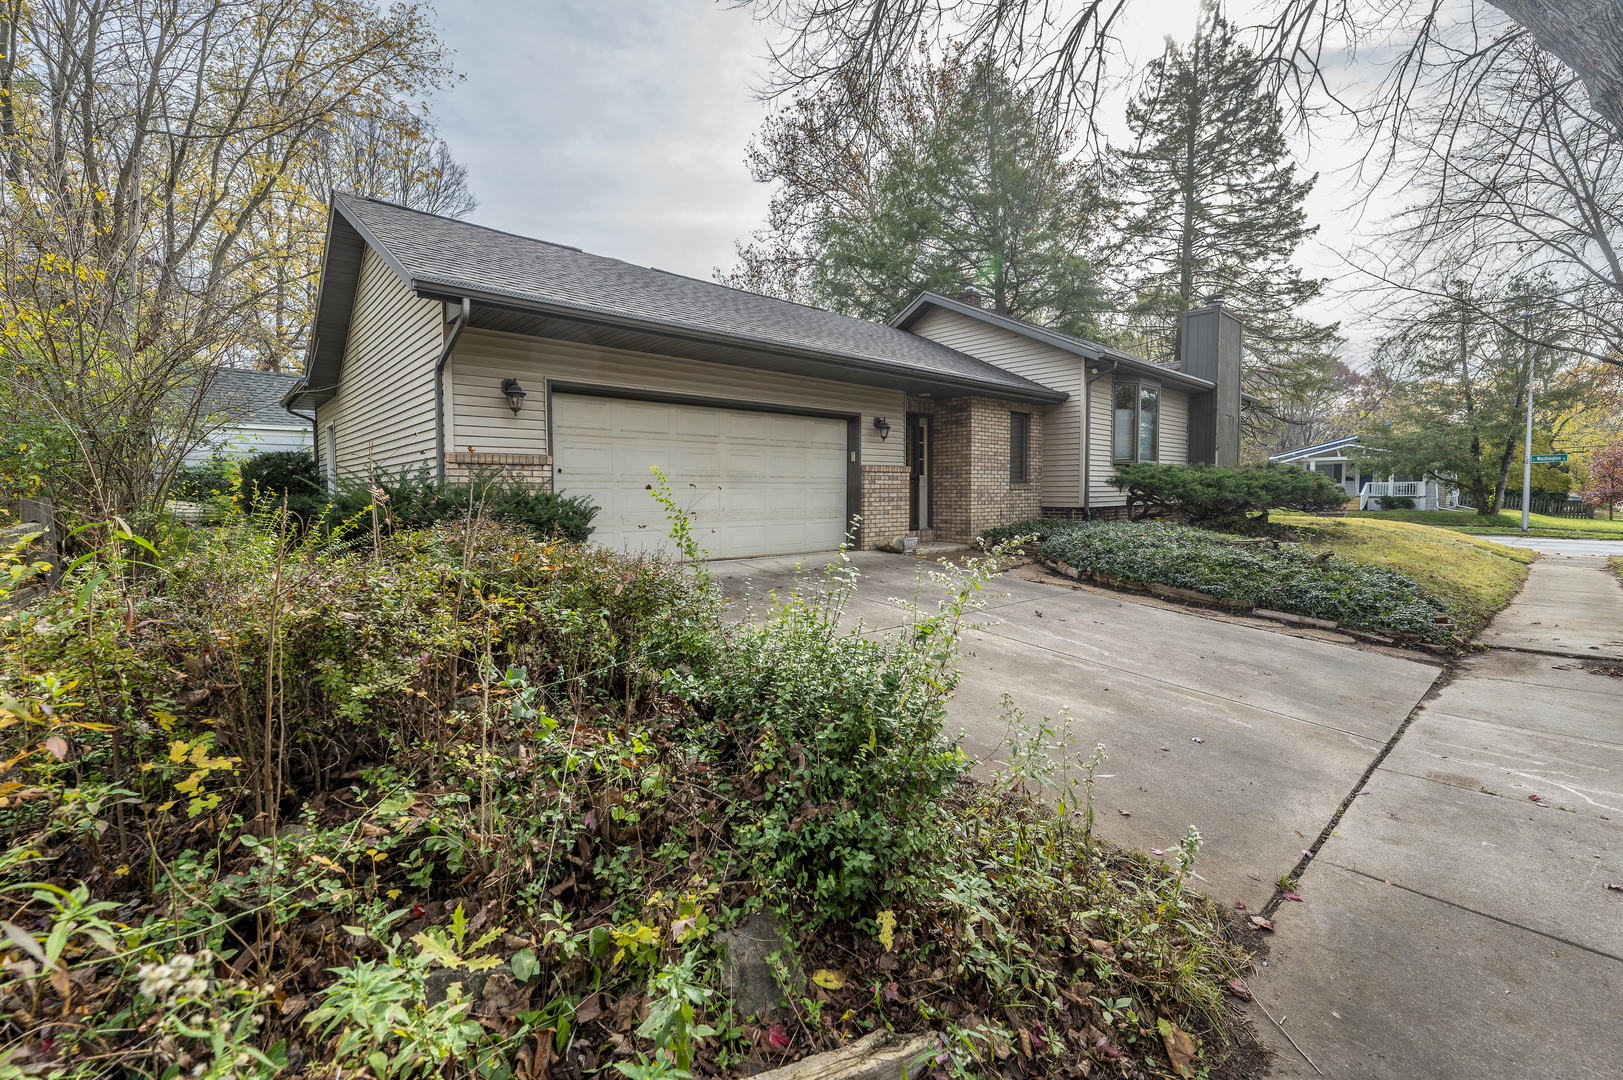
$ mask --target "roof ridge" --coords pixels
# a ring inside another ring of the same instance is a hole
[[[548,246],[601,258],[611,258],[586,251],[582,248],[537,237],[530,236],[464,219],[419,209],[376,197],[341,191],[334,191],[335,197],[371,203],[406,212],[525,241],[544,244]]]
[[[797,307],[818,313],[875,325],[889,325],[802,301],[778,296],[656,266],[638,263],[563,243],[418,209],[383,199],[346,192],[335,192],[338,196],[371,203],[473,228],[527,242],[538,243],[626,266],[658,273],[714,288]]]

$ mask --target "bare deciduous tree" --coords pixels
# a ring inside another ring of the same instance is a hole
[[[423,6],[403,3],[382,12],[364,0],[0,0],[0,270],[0,313],[6,335],[1,387],[7,434],[4,465],[11,479],[33,475],[83,520],[140,519],[156,512],[187,450],[207,434],[199,420],[212,367],[250,355],[258,312],[278,284],[277,264],[290,256],[276,220],[301,195],[299,170],[319,135],[359,116],[378,115],[447,75],[441,45]],[[58,452],[32,458],[47,444]]]

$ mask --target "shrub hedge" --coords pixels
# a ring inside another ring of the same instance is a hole
[[[587,497],[532,490],[516,477],[498,473],[478,475],[467,483],[442,483],[428,473],[400,473],[376,478],[372,483],[351,477],[341,481],[331,499],[336,520],[343,521],[365,512],[372,503],[374,486],[385,496],[378,508],[379,523],[387,530],[418,529],[467,517],[472,511],[487,519],[524,527],[541,536],[583,542],[589,538],[598,508]]]
[[[1437,624],[1436,617],[1447,612],[1446,605],[1413,580],[1397,572],[1334,555],[1315,555],[1297,544],[1238,545],[1222,534],[1166,522],[1073,523],[1051,529],[1040,550],[1044,556],[1071,566],[1131,582],[1156,583],[1200,591],[1227,601],[1336,621],[1349,626],[1400,631],[1441,643],[1452,640],[1451,629]]]
[[[1147,463],[1119,465],[1108,483],[1127,494],[1129,516],[1137,518],[1158,512],[1170,513],[1194,524],[1234,523],[1253,515],[1265,519],[1269,509],[1313,511],[1342,507],[1348,499],[1344,490],[1323,474],[1293,466],[1270,465],[1241,467],[1187,466]]]

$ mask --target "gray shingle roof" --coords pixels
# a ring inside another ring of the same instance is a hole
[[[205,411],[211,415],[231,417],[231,424],[307,426],[309,422],[290,413],[281,403],[284,396],[301,380],[301,376],[232,367],[220,367],[209,378],[204,405]]]
[[[337,193],[334,207],[420,292],[466,295],[610,318],[710,335],[740,344],[764,346],[859,361],[894,374],[946,379],[1039,400],[1061,400],[1063,394],[963,353],[901,329],[589,253],[577,249],[359,197]]]

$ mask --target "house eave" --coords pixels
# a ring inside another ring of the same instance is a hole
[[[703,355],[704,346],[725,351],[734,358],[719,361],[769,370],[784,370],[816,377],[946,395],[969,394],[1040,404],[1058,404],[1069,395],[1034,383],[1025,386],[924,371],[914,366],[876,359],[794,347],[776,342],[653,320],[641,319],[599,308],[538,300],[484,289],[457,280],[420,277],[408,280],[416,296],[440,301],[468,299],[478,308],[630,331],[665,341],[700,346],[698,358],[718,360],[719,356]]]

